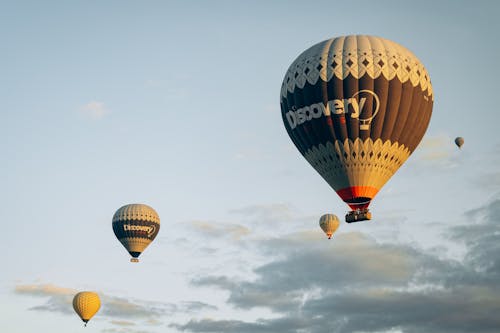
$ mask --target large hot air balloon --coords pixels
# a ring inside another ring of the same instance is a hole
[[[381,188],[406,160],[422,139],[430,120],[433,103],[433,93],[429,75],[418,59],[408,50],[395,42],[377,37],[361,35],[352,35],[330,39],[317,44],[303,52],[290,66],[283,80],[280,99],[283,122],[290,137],[300,152],[352,210],[346,216],[346,221],[351,222],[370,219],[369,205]]]
[[[338,218],[336,215],[330,214],[326,214],[322,215],[319,221],[319,224],[321,228],[325,233],[327,236],[330,240],[333,234],[338,228],[340,223]]]
[[[461,149],[461,148],[464,143],[464,139],[461,137],[457,137],[456,139],[455,137],[455,141],[454,139],[456,145]]]
[[[138,258],[148,245],[154,240],[160,229],[160,218],[154,209],[144,204],[130,204],[124,206],[117,210],[113,217],[112,223],[113,229],[115,235],[132,257],[130,262],[139,262]]]
[[[73,299],[73,307],[75,311],[85,324],[83,325],[86,326],[88,322],[98,311],[100,307],[100,300],[98,294],[94,292],[84,291],[76,294]]]

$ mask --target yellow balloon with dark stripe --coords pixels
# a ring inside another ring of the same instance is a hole
[[[80,292],[75,295],[73,299],[73,307],[75,311],[86,325],[89,320],[97,313],[100,308],[100,301],[99,297],[97,293],[88,291],[83,291],[85,292]]]
[[[330,214],[326,214],[322,216],[321,217],[319,223],[319,224],[321,228],[325,233],[328,237],[330,240],[333,234],[338,228],[340,223],[338,218],[336,215]]]
[[[154,240],[158,233],[160,228],[160,219],[156,211],[150,206],[143,204],[128,204],[118,209],[114,215],[112,221],[113,230],[115,235],[132,257],[131,262],[138,262],[138,258],[141,254],[150,244]]]

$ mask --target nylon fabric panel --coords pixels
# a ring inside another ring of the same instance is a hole
[[[405,145],[409,146],[410,142],[409,143],[409,138],[412,132],[416,130],[416,121],[420,115],[419,114],[421,102],[423,101],[423,92],[419,89],[414,88],[412,102],[410,108],[409,114],[407,118],[400,136],[397,140],[393,140]]]
[[[347,112],[346,119],[347,130],[348,134],[348,138],[352,141],[359,137],[359,119],[351,117],[352,113],[347,111],[352,110],[352,106],[344,104],[344,111]],[[351,98],[355,93],[359,91],[359,81],[353,77],[349,74],[343,81],[343,85],[345,98],[344,101],[348,98]]]
[[[326,130],[328,134],[326,142],[335,142],[337,139],[336,131],[335,130],[334,121],[331,114],[330,114],[323,117],[320,117],[319,119],[327,130]],[[322,95],[322,102],[324,106],[328,105],[328,86],[327,82],[321,81]]]
[[[394,127],[390,135],[390,140],[393,141],[399,142],[398,139],[402,132],[410,111],[412,105],[413,93],[414,88],[408,80],[407,82],[403,83],[402,88],[401,102],[398,110],[396,110],[396,119]]]
[[[313,113],[313,105],[322,101],[321,88],[306,83],[303,90],[302,98],[304,107],[308,107],[309,112],[305,112],[306,117],[310,120],[305,123],[305,128],[311,139],[311,143],[314,144],[318,142],[327,142],[330,138],[328,129],[324,127],[320,120],[314,119],[312,115]],[[321,82],[319,80],[317,86],[321,86]]]
[[[374,80],[374,88],[373,90],[378,97],[378,111],[372,120],[370,128],[370,137],[374,140],[379,139],[381,135],[387,109],[389,89],[390,83],[385,77],[380,77]],[[392,79],[395,80],[397,81],[397,79]]]
[[[352,69],[358,74],[358,70],[353,66],[359,67],[350,58],[357,49],[357,36],[347,36],[344,42],[344,49],[343,53],[347,52],[347,54],[343,54],[342,61],[342,68],[344,73],[349,73],[343,80],[344,95],[346,99],[347,98],[352,97],[359,89],[359,79],[354,77],[351,73]],[[352,113],[347,113],[346,120],[348,135],[349,139],[354,140],[359,137],[359,119],[351,117]],[[346,113],[349,109],[349,104],[345,105],[344,103],[344,109]]]
[[[398,80],[392,80],[389,82],[386,111],[384,116],[382,132],[381,131],[380,138],[384,141],[389,140],[392,132],[394,128],[398,114],[400,108],[403,90],[403,84]]]
[[[378,87],[375,92],[379,96],[380,104],[379,111],[372,123],[372,127],[371,138],[374,140],[381,138],[387,119],[395,118],[390,116],[392,112],[397,113],[398,108],[390,107],[391,100],[394,96],[397,102],[400,98],[400,89],[397,88],[401,85],[401,81],[397,77],[397,70],[400,65],[393,63],[390,66],[391,60],[390,61],[391,54],[384,55],[382,50],[386,50],[391,48],[393,43],[385,40],[372,38],[370,40],[374,50],[380,50],[373,52],[378,52],[377,62],[385,62],[388,64],[384,68],[388,75],[386,78],[383,74],[376,79],[376,87]],[[396,55],[392,54],[392,59],[396,58]],[[394,79],[387,79],[387,77],[392,78]],[[384,141],[390,138],[388,137]]]
[[[362,109],[358,116],[358,119],[368,119],[372,117],[374,110],[374,99],[372,95],[367,95],[361,99],[360,98],[359,104],[359,108]],[[366,90],[374,91],[377,87],[374,80],[367,75],[365,75],[359,79],[359,91]],[[363,127],[363,130],[359,130],[359,136],[363,141],[370,137],[371,129],[372,131],[371,121],[367,128]],[[362,121],[363,125],[367,121]]]
[[[326,44],[321,55],[319,67],[316,68],[320,71],[320,78],[319,82],[321,87],[318,91],[320,95],[321,101],[325,106],[327,105],[329,100],[328,85],[328,76],[331,75],[331,69],[328,65],[328,56],[333,43],[330,41],[326,43]],[[319,118],[323,125],[327,130],[328,136],[327,141],[334,142],[337,138],[335,132],[334,123],[331,114]]]
[[[125,237],[120,239],[120,241],[127,251],[128,252],[134,252],[141,253],[150,245],[151,241],[151,240],[143,238],[137,238]]]
[[[306,149],[312,145],[314,141],[312,139],[309,134],[309,132],[307,126],[298,126],[296,128],[298,133],[299,133],[304,143],[304,149]],[[304,107],[304,105],[303,90],[301,89],[292,95],[292,100],[295,107],[295,108],[300,109]],[[303,125],[306,125],[306,123],[303,123]]]
[[[420,143],[421,139],[425,132],[429,124],[432,113],[433,103],[430,99],[426,101],[425,98],[421,103],[419,109],[423,116],[417,116],[417,119],[415,123],[415,130],[411,131],[410,135],[408,139],[408,146],[413,152],[419,143]]]
[[[330,109],[332,121],[333,123],[337,140],[341,141],[341,142],[345,141],[348,137],[348,132],[346,123],[346,119],[344,114],[335,114],[334,109]],[[344,90],[342,81],[334,77],[331,81],[327,83],[328,90],[329,96],[329,101],[337,99],[344,99]]]
[[[288,94],[287,98],[282,100],[281,105],[283,123],[285,124],[285,127],[292,141],[300,152],[302,154],[304,154],[307,146],[305,141],[301,133],[297,131],[297,132],[292,134],[292,130],[290,126],[286,117],[287,112],[292,109],[292,103],[290,102],[291,94]]]
[[[361,119],[368,119],[372,117],[373,111],[373,96],[369,95],[363,99],[358,98],[359,108],[358,121],[363,124],[366,122]],[[366,64],[373,63],[373,51],[371,47],[371,41],[363,36],[357,36],[357,46],[358,53],[361,52],[365,56],[364,63]],[[367,72],[363,75],[359,74],[362,73],[364,64],[360,62],[357,62],[358,69],[357,70],[359,78],[358,87],[359,85],[359,91],[363,90],[367,90],[374,91],[375,87],[374,80]],[[366,140],[370,135],[371,129],[371,125],[367,128],[363,128],[362,131],[360,127],[359,137],[363,140]],[[363,106],[359,105],[364,102]]]
[[[342,36],[338,38],[335,38],[331,44],[329,58],[331,58],[330,65],[328,68],[332,73],[331,79],[327,81],[329,96],[329,100],[340,99],[344,99],[344,93],[343,80],[334,75],[334,73],[339,67],[342,72],[342,78],[343,76],[344,68],[342,60],[338,58],[337,54],[341,54],[343,50],[346,37]],[[336,114],[332,115],[337,140],[344,142],[349,136],[347,126],[347,122],[344,114]],[[333,113],[334,109],[329,111]],[[330,78],[329,74],[327,78]]]
[[[306,84],[304,88],[304,99],[305,105],[311,106],[310,107],[309,115],[313,115],[317,113],[318,107],[316,107],[319,103],[323,103],[324,99],[329,97],[327,96],[325,97],[324,93],[326,82],[319,80],[316,85]],[[335,140],[335,135],[332,133],[331,128],[328,123],[328,118],[324,116],[320,116],[319,118],[314,118],[314,116],[310,116],[313,118],[307,123],[311,123],[311,130],[317,135],[314,139],[314,143],[321,142],[326,142]]]

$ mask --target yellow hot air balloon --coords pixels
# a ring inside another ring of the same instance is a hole
[[[80,292],[75,295],[73,299],[73,307],[75,311],[79,316],[85,324],[85,327],[89,320],[97,313],[100,308],[100,301],[99,297],[97,293],[88,291],[83,291],[85,292]]]
[[[338,228],[340,223],[338,218],[336,215],[330,214],[326,214],[322,216],[321,217],[319,223],[319,224],[321,228],[325,233],[328,237],[328,239],[331,239],[332,235]]]
[[[130,262],[139,262],[138,258],[148,245],[154,240],[158,233],[160,228],[160,219],[156,211],[152,208],[144,204],[130,204],[124,206],[117,210],[113,217],[112,225],[115,235],[132,257]]]

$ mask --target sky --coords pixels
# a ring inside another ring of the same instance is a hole
[[[73,295],[80,290],[94,290],[101,296],[102,308],[84,331],[105,333],[180,332],[298,333],[355,332],[403,333],[498,332],[500,328],[500,151],[498,102],[500,3],[493,1],[251,1],[19,1],[0,1],[0,151],[2,155],[0,203],[2,269],[0,275],[0,331],[12,333],[45,332],[83,332],[83,325],[70,306]],[[351,34],[366,34],[388,38],[408,48],[421,60],[430,74],[434,92],[434,110],[428,130],[418,148],[375,198],[371,206],[373,221],[342,225],[329,242],[317,225],[320,215],[331,212],[342,218],[349,209],[297,151],[283,126],[279,104],[281,83],[290,64],[305,49],[328,38]],[[153,206],[161,218],[161,231],[136,264],[130,264],[128,255],[112,233],[111,218],[121,205],[138,202]],[[460,151],[452,141],[459,135],[466,139]]]

